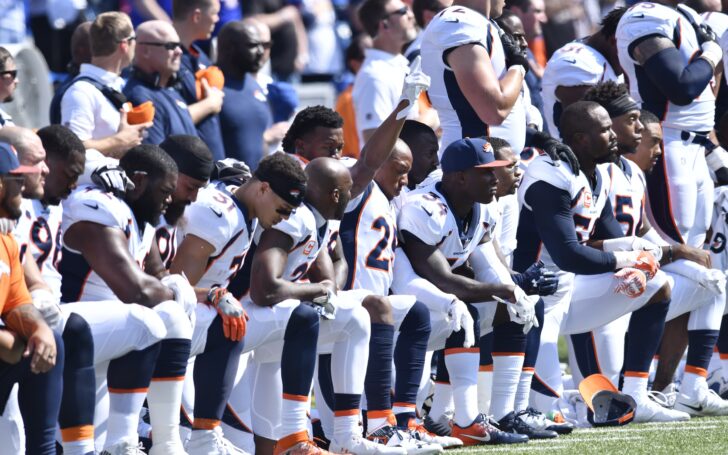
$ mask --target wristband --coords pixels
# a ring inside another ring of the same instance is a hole
[[[521,64],[517,64],[509,67],[508,70],[513,69],[517,69],[520,73],[523,78],[525,78],[526,73],[526,69]]]

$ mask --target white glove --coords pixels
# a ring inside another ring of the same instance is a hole
[[[320,317],[327,320],[331,320],[335,319],[336,308],[334,303],[335,295],[329,288],[326,295],[315,298],[312,301],[313,306],[317,311],[319,313]]]
[[[16,221],[8,218],[0,218],[0,234],[11,234],[14,229],[16,225]]]
[[[94,184],[102,188],[107,192],[112,193],[118,197],[123,198],[127,191],[132,191],[136,188],[134,184],[129,178],[123,169],[117,165],[106,164],[95,169],[91,175],[91,179]]]
[[[706,60],[715,68],[720,62],[723,56],[722,50],[719,44],[714,41],[705,41],[701,46],[702,54],[701,52],[700,58],[704,58]]]
[[[60,331],[64,318],[58,301],[48,289],[37,289],[31,292],[31,297],[34,305],[50,328],[56,331]]]
[[[529,297],[520,287],[516,286],[514,291],[516,302],[514,303],[506,301],[494,295],[495,300],[506,305],[511,321],[524,326],[523,331],[524,333],[528,333],[532,327],[539,327],[539,325],[535,313],[535,306],[538,300],[538,296]]]
[[[662,248],[658,245],[642,237],[632,236],[628,237],[624,237],[604,240],[603,245],[603,251],[607,252],[622,251],[646,251],[650,253],[654,256],[655,260],[659,262],[662,256]]]
[[[197,303],[197,298],[194,289],[185,276],[178,274],[171,274],[165,276],[160,280],[162,284],[169,288],[174,294],[174,300],[183,307],[184,310],[188,317],[194,316]]]
[[[465,332],[465,339],[463,347],[468,348],[472,347],[475,343],[474,328],[474,321],[464,302],[456,299],[451,303],[446,319],[449,323],[452,332],[457,332],[464,328]]]
[[[421,92],[428,89],[430,86],[430,77],[423,73],[421,69],[421,57],[417,56],[409,67],[409,74],[405,77],[402,94],[399,101],[406,100],[409,106],[398,113],[396,119],[400,120],[407,117],[410,113],[417,105],[417,101]]]
[[[725,292],[726,286],[726,276],[723,271],[716,269],[705,269],[703,276],[697,281],[700,285],[717,296]]]

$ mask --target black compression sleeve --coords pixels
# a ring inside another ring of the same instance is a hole
[[[545,182],[537,182],[529,187],[525,196],[525,201],[532,209],[537,230],[544,245],[557,266],[563,271],[586,275],[605,273],[615,270],[616,262],[614,255],[580,244],[576,234],[569,193]]]
[[[697,58],[687,65],[683,66],[683,58],[678,49],[671,47],[658,52],[646,61],[643,67],[650,79],[659,89],[662,94],[673,103],[680,106],[686,106],[699,96],[709,83],[713,76],[713,67],[705,59]]]

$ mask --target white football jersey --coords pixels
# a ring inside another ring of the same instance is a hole
[[[728,270],[728,252],[726,248],[728,241],[728,187],[723,186],[715,188],[715,201],[712,222],[710,231],[712,236],[706,241],[706,245],[709,249],[713,268],[721,270]]]
[[[517,240],[518,244],[518,250],[523,254],[532,254],[532,257],[522,258],[519,262],[530,265],[540,259],[547,266],[554,270],[558,268],[552,259],[547,248],[543,248],[541,240],[535,228],[531,207],[524,200],[527,190],[536,182],[543,181],[557,188],[568,192],[572,202],[572,209],[576,234],[579,242],[583,244],[588,241],[605,206],[608,196],[609,181],[605,181],[605,175],[597,171],[596,185],[593,191],[586,175],[580,171],[578,177],[573,174],[568,164],[563,163],[559,166],[555,166],[552,160],[546,155],[539,155],[530,164],[526,170],[518,192],[519,203],[521,210]]]
[[[241,267],[250,247],[252,236],[257,225],[257,219],[249,221],[246,207],[229,193],[220,190],[212,183],[198,192],[197,200],[186,208],[182,223],[178,228],[178,236],[183,239],[187,235],[192,234],[210,243],[214,248],[213,254],[208,260],[205,272],[196,286],[202,288],[210,288],[215,286],[227,287],[230,280]]]
[[[502,78],[506,71],[504,51],[499,36],[499,31],[495,24],[479,13],[466,7],[456,5],[445,9],[435,16],[423,33],[421,52],[423,72],[431,78],[431,84],[427,93],[433,107],[437,110],[443,132],[439,155],[450,143],[465,137],[477,137],[491,135],[488,125],[482,122],[459,87],[453,71],[447,64],[445,58],[446,52],[462,45],[477,43],[482,45],[488,52],[497,78]],[[525,106],[522,119],[517,119],[518,113],[514,114],[512,128],[523,129],[524,134],[519,150],[523,147],[522,143],[525,139]],[[517,137],[518,133],[514,131],[507,136]],[[509,127],[504,121],[503,127]],[[516,149],[517,144],[510,144]]]
[[[139,225],[136,220],[130,207],[122,200],[94,186],[80,186],[63,203],[63,212],[61,229],[64,234],[77,222],[91,222],[121,230],[127,238],[129,253],[137,264],[142,267],[154,240],[154,228],[148,224]],[[61,291],[61,301],[67,303],[83,301],[118,300],[114,293],[92,269],[82,254],[63,245],[63,253],[57,269],[62,276]],[[100,244],[98,254],[103,255],[102,247]]]
[[[317,257],[322,248],[327,246],[329,242],[329,223],[312,207],[304,203],[295,210],[289,218],[278,223],[271,228],[284,233],[292,239],[293,245],[289,252],[282,278],[288,281],[295,282],[304,278]],[[263,230],[259,226],[255,234],[255,244],[257,245]]]
[[[688,16],[697,24],[702,23],[702,18],[693,10],[680,4],[680,10],[651,2],[640,2],[628,9],[619,22],[616,34],[619,61],[629,84],[631,96],[646,109],[652,112],[662,120],[663,127],[692,131],[708,131],[713,130],[715,106],[715,97],[711,87],[714,81],[707,85],[698,97],[687,106],[679,106],[670,102],[653,84],[644,70],[629,54],[629,47],[636,40],[651,35],[659,34],[672,41],[682,56],[683,63],[686,67],[695,55],[701,52],[696,35],[689,21]]]
[[[345,289],[367,289],[378,295],[388,295],[392,279],[397,227],[396,216],[389,200],[375,182],[370,182],[365,191],[356,198],[350,201],[340,226],[339,235],[348,266],[348,274]]]
[[[418,189],[409,193],[407,202],[402,208],[398,216],[398,224],[400,231],[407,231],[427,245],[437,246],[446,258],[452,270],[465,263],[484,237],[492,237],[495,226],[491,224],[494,219],[485,205],[481,204],[474,205],[470,220],[465,220],[467,224],[457,220],[446,199],[438,190],[439,183],[425,188]]]
[[[635,236],[640,232],[643,221],[642,217],[646,194],[646,180],[643,172],[634,162],[620,156],[620,162],[603,164],[598,166],[598,171],[606,174],[605,179],[609,184],[608,194],[614,212],[615,218],[621,225],[625,236]]]
[[[38,200],[23,199],[21,206],[22,214],[17,223],[13,233],[20,247],[21,262],[25,260],[25,252],[29,250],[42,274],[43,279],[51,288],[55,296],[60,299],[61,291],[61,276],[58,271],[57,266],[62,254],[60,242],[61,236],[62,209],[60,205],[54,206],[45,206]]]
[[[544,71],[542,82],[542,93],[544,105],[544,113],[549,133],[556,138],[560,138],[558,124],[563,108],[560,102],[556,97],[556,88],[562,87],[591,86],[601,82],[618,80],[616,73],[605,57],[593,48],[579,41],[575,41],[565,45],[556,51],[548,61]]]

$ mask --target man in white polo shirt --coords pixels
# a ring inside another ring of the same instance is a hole
[[[409,7],[400,0],[366,0],[359,9],[359,19],[364,29],[373,39],[373,47],[365,50],[365,59],[361,68],[356,77],[352,94],[360,146],[364,144],[371,135],[395,108],[400,98],[405,77],[408,73],[409,62],[401,53],[403,46],[413,40],[417,33],[413,14]]]
[[[151,123],[129,125],[126,120],[126,114],[122,106],[127,100],[121,92],[124,82],[120,75],[122,70],[131,63],[134,56],[136,38],[131,21],[126,14],[119,12],[107,12],[99,15],[90,26],[90,37],[92,58],[90,64],[82,64],[79,76],[64,94],[61,103],[61,123],[73,131],[83,142],[86,149],[96,149],[108,157],[119,158],[129,149],[141,143],[144,131]]]
[[[17,67],[13,58],[9,51],[3,47],[0,47],[0,103],[9,102],[13,100],[13,95],[17,87],[18,82],[17,73]],[[13,126],[15,125],[10,115],[2,109],[0,109],[0,128],[7,126]]]

